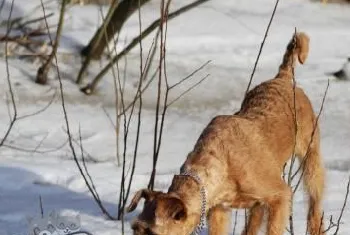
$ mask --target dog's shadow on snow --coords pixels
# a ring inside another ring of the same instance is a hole
[[[40,216],[40,209],[39,196],[41,196],[44,213],[45,215],[49,214],[52,210],[58,211],[67,209],[90,216],[103,217],[103,215],[91,195],[87,193],[81,193],[70,190],[59,185],[41,183],[46,181],[43,181],[42,177],[34,173],[24,169],[16,167],[0,166],[0,234],[11,235],[16,234],[25,235],[27,230],[27,217]],[[117,205],[112,203],[103,201],[103,204],[106,209],[114,215],[117,209]],[[83,218],[81,223],[84,223]],[[56,167],[54,164],[52,167]]]

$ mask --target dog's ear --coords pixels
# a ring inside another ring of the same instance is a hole
[[[137,191],[134,196],[126,210],[128,213],[134,211],[136,208],[138,204],[141,199],[142,198],[143,198],[147,201],[149,200],[153,192],[151,190],[147,189],[144,189]]]
[[[168,208],[167,206],[168,214],[172,219],[179,221],[185,219],[187,214],[185,206],[182,200],[178,198],[174,197],[171,197],[167,199],[168,203],[167,201]]]

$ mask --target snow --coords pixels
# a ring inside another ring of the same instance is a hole
[[[209,60],[210,64],[194,76],[196,82],[208,73],[209,78],[197,88],[174,104],[167,113],[155,187],[159,190],[166,190],[202,130],[212,117],[218,114],[230,114],[239,108],[262,39],[274,5],[275,0],[256,0],[252,3],[244,0],[212,0],[169,22],[167,41],[167,72],[170,81],[175,83]],[[83,228],[97,235],[121,234],[121,223],[105,219],[85,185],[72,158],[72,154],[67,143],[66,130],[58,92],[51,106],[42,113],[17,121],[5,145],[18,148],[0,147],[0,235],[27,235],[27,217],[39,214],[39,195],[41,195],[45,214],[53,210],[67,212],[80,212]],[[81,59],[73,55],[87,43],[101,21],[99,7],[93,6],[70,6],[67,12],[62,42],[59,51],[59,66],[63,80],[64,92],[71,129],[74,139],[79,142],[79,129],[81,130],[83,147],[88,155],[87,167],[94,180],[103,203],[112,214],[116,215],[120,184],[121,168],[116,166],[114,129],[104,111],[114,116],[114,97],[112,73],[108,74],[99,85],[95,95],[86,97],[73,82],[81,65]],[[253,83],[255,85],[274,76],[280,62],[286,46],[296,27],[308,33],[311,39],[311,50],[306,64],[298,67],[296,74],[298,83],[308,94],[317,112],[320,108],[322,99],[329,78],[326,74],[339,68],[350,53],[350,6],[295,0],[280,2],[259,63]],[[326,222],[332,214],[337,219],[344,200],[347,180],[350,173],[350,108],[350,83],[331,79],[329,90],[321,118],[322,151],[327,172],[324,206]],[[14,87],[19,116],[33,113],[46,105],[57,91],[58,84],[56,71],[52,70],[48,86],[41,86],[33,83],[39,65],[12,56],[9,61],[10,78]],[[144,97],[143,124],[139,152],[132,192],[147,186],[151,167],[155,96],[156,87],[153,83]],[[9,122],[8,105],[10,101],[6,79],[6,62],[1,56],[0,67],[2,77],[0,81],[1,103],[0,115],[3,120],[0,125],[0,133],[5,133]],[[127,101],[131,100],[139,74],[139,51],[136,47],[127,58],[126,81]],[[294,213],[296,234],[305,234],[306,197],[299,191],[294,198]],[[26,15],[30,18],[42,16],[40,1],[15,0],[13,17]],[[139,32],[137,15],[130,18],[120,36],[119,51]],[[159,16],[159,0],[153,0],[141,10],[144,28]],[[340,235],[350,234],[350,206],[345,209]],[[56,1],[47,1],[46,11],[58,13],[49,19],[49,24],[57,22],[59,7]],[[85,83],[93,78],[101,66],[97,62],[89,68]],[[11,0],[6,0],[0,15],[0,20],[7,19]],[[153,38],[153,34],[143,42],[145,59]],[[178,87],[171,95],[171,100],[186,89],[190,84]],[[245,214],[240,210],[236,235],[240,232]],[[131,234],[129,223],[137,212],[126,216],[126,234]],[[127,158],[130,163],[134,141],[129,141]],[[189,1],[179,0],[173,3],[171,8],[176,9]],[[122,61],[120,66],[121,72],[126,67]],[[132,126],[131,135],[135,134],[136,126]],[[75,149],[80,154],[77,144]]]

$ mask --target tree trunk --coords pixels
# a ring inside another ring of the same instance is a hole
[[[109,21],[102,25],[97,31],[89,43],[81,52],[82,55],[96,60],[101,58],[104,50],[108,44],[113,38],[114,35],[120,31],[122,27],[125,22],[138,8],[146,3],[151,0],[125,0],[120,2],[118,6],[115,9],[112,16]],[[105,29],[105,33],[103,32]],[[103,35],[102,37],[99,35]]]

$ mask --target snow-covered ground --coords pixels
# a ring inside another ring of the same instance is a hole
[[[171,21],[168,26],[167,47],[167,69],[169,80],[174,83],[211,59],[211,63],[195,76],[197,80],[209,73],[210,77],[201,85],[172,106],[167,115],[156,180],[156,189],[166,190],[174,173],[178,172],[180,166],[204,127],[214,115],[232,113],[237,110],[243,97],[256,56],[274,5],[275,0],[213,0]],[[67,143],[66,130],[60,101],[57,95],[55,101],[45,112],[18,121],[4,146],[0,148],[0,235],[27,235],[27,217],[39,215],[39,195],[41,195],[45,213],[51,210],[80,213],[83,228],[99,235],[121,234],[121,223],[106,220],[90,195],[74,163]],[[60,65],[68,114],[74,138],[77,140],[80,127],[83,145],[90,158],[87,166],[94,180],[102,201],[112,214],[116,214],[119,192],[121,169],[116,166],[115,148],[115,136],[111,123],[103,110],[114,116],[114,100],[112,75],[108,74],[98,88],[97,94],[89,97],[83,95],[73,82],[82,61],[73,54],[88,42],[99,23],[99,8],[95,6],[73,6],[67,11],[60,53]],[[310,55],[305,65],[298,67],[296,74],[299,86],[303,87],[310,98],[316,111],[320,108],[328,78],[325,74],[339,69],[350,53],[350,5],[326,5],[305,0],[283,0],[280,4],[270,30],[253,83],[257,84],[274,76],[280,62],[286,46],[294,31],[294,27],[309,34],[311,41]],[[326,192],[324,202],[326,222],[332,214],[337,219],[344,199],[347,180],[350,173],[350,82],[331,80],[324,110],[321,117],[322,151],[327,172]],[[58,82],[54,69],[48,86],[39,86],[33,82],[39,65],[11,57],[9,61],[10,78],[14,86],[19,115],[29,114],[45,106],[57,90]],[[144,95],[144,113],[139,152],[132,192],[147,186],[151,165],[155,96],[155,83]],[[5,133],[9,122],[8,106],[9,100],[5,59],[0,57],[1,126],[1,133]],[[127,58],[126,83],[127,94],[134,91],[134,84],[139,75],[139,51],[135,48]],[[305,234],[306,197],[299,191],[294,198],[294,213],[296,234]],[[14,0],[14,17],[26,15],[33,17],[42,15],[39,0]],[[138,16],[132,16],[120,36],[120,49],[139,32]],[[143,28],[158,17],[159,0],[153,0],[142,9]],[[340,235],[350,234],[350,205],[345,210]],[[1,21],[7,18],[11,2],[7,0],[0,14]],[[100,66],[98,62],[90,66],[87,81],[99,71]],[[58,4],[50,0],[46,5],[48,12],[58,13]],[[190,2],[187,0],[179,0],[173,3],[172,10]],[[131,234],[128,223],[136,213],[126,216],[126,234]],[[150,36],[144,42],[144,57],[152,41]],[[170,96],[174,97],[187,88],[182,86]],[[239,225],[243,222],[244,213],[239,211]],[[129,142],[129,162],[134,141]],[[53,25],[57,19],[57,14],[49,20]],[[122,61],[121,70],[125,67]]]

